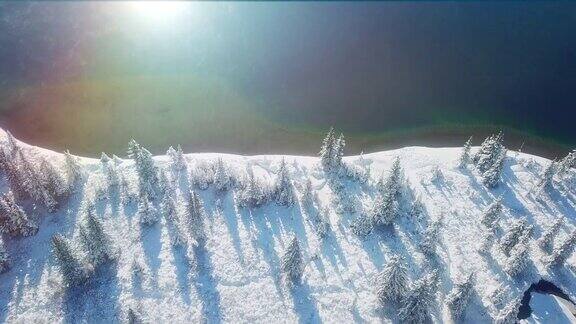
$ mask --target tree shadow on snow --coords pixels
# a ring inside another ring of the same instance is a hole
[[[316,303],[311,293],[310,287],[307,283],[303,282],[303,283],[296,284],[292,287],[290,289],[291,296],[293,301],[294,309],[298,317],[298,323],[321,323],[321,319],[317,308]]]
[[[196,271],[194,286],[202,303],[202,311],[203,319],[208,323],[219,323],[222,321],[221,314],[220,296],[213,274],[213,269],[209,254],[204,245],[201,245],[193,247]]]
[[[88,321],[103,322],[119,322],[120,307],[118,301],[120,290],[117,278],[117,265],[114,263],[108,263],[99,267],[93,275],[83,284],[76,286],[66,288],[63,305],[64,323],[76,323]]]

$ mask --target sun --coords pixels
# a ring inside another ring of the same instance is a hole
[[[151,22],[167,22],[183,14],[189,8],[189,3],[185,1],[132,1],[127,3],[131,10],[141,18]]]

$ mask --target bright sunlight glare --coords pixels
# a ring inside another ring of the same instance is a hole
[[[133,1],[129,3],[131,10],[142,18],[151,22],[167,22],[177,17],[187,10],[189,3],[185,1]]]

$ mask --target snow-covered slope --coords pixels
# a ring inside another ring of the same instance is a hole
[[[102,195],[106,182],[100,160],[81,158],[86,179],[56,212],[50,213],[30,202],[24,204],[27,213],[39,223],[37,235],[23,238],[3,237],[11,260],[10,270],[0,275],[0,322],[117,322],[126,320],[128,310],[132,309],[143,320],[150,323],[209,322],[398,322],[398,305],[379,305],[375,293],[375,277],[394,253],[403,256],[412,282],[435,268],[439,271],[439,289],[431,308],[432,319],[437,322],[452,322],[444,300],[454,284],[470,273],[475,273],[474,295],[465,315],[466,322],[492,322],[502,308],[522,295],[529,286],[543,277],[556,284],[576,299],[576,259],[573,255],[559,268],[547,270],[541,259],[546,255],[534,242],[556,217],[561,216],[566,220],[554,242],[558,245],[576,226],[576,173],[574,169],[550,190],[543,192],[533,190],[548,159],[509,151],[505,163],[502,183],[494,190],[486,190],[473,166],[463,171],[455,167],[460,148],[407,147],[402,149],[344,158],[345,163],[361,170],[371,169],[371,178],[366,184],[345,177],[335,180],[343,185],[353,210],[337,213],[334,204],[334,180],[329,182],[316,157],[284,156],[243,156],[219,154],[186,154],[187,171],[179,176],[167,172],[174,179],[177,213],[184,217],[188,192],[192,189],[199,193],[204,206],[205,249],[194,248],[191,241],[181,247],[171,246],[171,229],[163,218],[153,226],[140,225],[135,202],[123,203],[117,195]],[[256,178],[271,184],[276,177],[281,160],[285,160],[298,198],[309,178],[319,199],[314,208],[328,207],[331,230],[325,238],[319,238],[311,211],[303,211],[299,201],[292,207],[278,206],[272,201],[256,209],[238,207],[236,190],[219,193],[211,186],[205,190],[192,187],[190,177],[199,166],[213,164],[219,157],[231,173],[244,174],[247,166],[251,166]],[[117,260],[95,270],[87,283],[66,289],[52,252],[51,237],[57,232],[76,243],[85,208],[91,200],[95,202],[95,210],[118,253]],[[387,174],[395,157],[399,158],[412,194],[420,197],[426,210],[420,218],[408,215],[409,206],[404,206],[392,226],[377,228],[364,238],[352,233],[350,225],[369,210],[377,190],[375,186],[382,173]],[[530,264],[519,277],[511,277],[502,270],[507,258],[495,244],[486,257],[476,252],[485,228],[479,223],[483,210],[499,196],[503,196],[504,214],[499,220],[498,238],[513,220],[524,217],[534,226],[530,247]],[[281,257],[294,234],[299,241],[306,265],[301,283],[289,288],[281,278]],[[427,224],[436,219],[443,219],[436,258],[424,257],[418,246]],[[61,154],[20,144],[30,157],[44,156],[59,167],[64,162]],[[114,160],[121,174],[126,177],[134,192],[137,181],[132,160]],[[167,156],[154,157],[157,168],[169,169],[171,161]],[[1,183],[2,192],[7,190],[6,182]]]

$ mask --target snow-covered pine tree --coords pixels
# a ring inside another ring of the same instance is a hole
[[[125,175],[120,175],[120,199],[123,205],[127,205],[135,200],[135,195],[131,192],[130,187],[130,185]]]
[[[150,198],[155,198],[155,189],[158,180],[157,169],[151,154],[148,150],[141,146],[133,139],[129,142],[128,149],[128,157],[134,160],[135,165],[139,178],[140,190],[146,192]]]
[[[251,167],[247,166],[246,170],[247,176],[246,183],[244,187],[241,191],[239,197],[240,205],[243,207],[256,208],[261,206],[265,204],[268,200],[268,194],[264,188],[263,189],[263,184],[256,180]]]
[[[55,234],[52,238],[52,242],[53,252],[56,258],[57,263],[63,276],[65,284],[69,286],[73,286],[83,282],[87,277],[87,273],[76,254],[70,242],[59,234]]]
[[[421,250],[423,254],[428,255],[434,255],[436,252],[436,248],[439,242],[440,238],[440,232],[442,223],[441,220],[435,220],[427,227],[423,234],[419,245]]]
[[[328,207],[323,207],[318,211],[318,215],[315,229],[317,234],[320,239],[322,239],[326,238],[331,229],[330,221],[330,217],[329,216],[330,212]]]
[[[481,219],[481,223],[487,227],[493,229],[496,223],[501,216],[503,211],[502,198],[501,195],[489,205],[484,212]]]
[[[542,249],[546,251],[550,251],[553,246],[553,242],[554,238],[558,233],[560,229],[564,223],[564,219],[561,217],[557,217],[551,226],[546,229],[542,234],[542,235],[537,241],[538,246]]]
[[[273,191],[275,200],[277,205],[282,206],[291,207],[294,202],[294,193],[293,188],[285,161],[282,158]]]
[[[102,152],[101,155],[100,160],[101,164],[105,165],[106,164],[111,161],[110,160],[110,159],[108,155],[104,152]]]
[[[519,242],[512,250],[509,257],[506,261],[506,263],[504,267],[504,271],[513,277],[521,273],[526,267],[528,263],[529,257],[529,233],[525,232],[519,240]]]
[[[6,272],[9,268],[10,265],[9,260],[9,255],[5,247],[3,238],[0,235],[0,274]]]
[[[467,167],[467,166],[471,161],[471,151],[472,137],[471,135],[464,145],[461,153],[458,160],[458,168],[463,169]]]
[[[188,199],[188,229],[189,227],[191,237],[199,244],[203,244],[206,239],[203,222],[204,214],[204,209],[199,195],[194,191],[190,191]]]
[[[117,167],[115,163],[110,162],[104,165],[107,183],[109,188],[114,188],[118,186],[120,182],[120,176]]]
[[[64,153],[65,159],[65,165],[66,183],[68,187],[68,191],[71,192],[74,190],[75,185],[82,177],[82,170],[79,162],[77,158],[70,154],[70,153],[67,149]]]
[[[398,214],[398,210],[397,203],[390,191],[385,193],[378,193],[375,199],[370,213],[370,217],[373,225],[390,225],[396,218]]]
[[[434,297],[437,289],[437,274],[434,272],[415,281],[407,295],[402,302],[402,306],[398,312],[398,316],[401,322],[404,323],[418,324],[425,323],[430,320],[430,309],[434,301]]]
[[[331,163],[332,164],[331,169],[336,171],[341,170],[343,165],[342,160],[342,159],[344,155],[344,149],[346,144],[344,135],[341,133],[338,138],[334,141],[333,155]]]
[[[81,242],[87,253],[88,258],[94,267],[111,260],[115,259],[115,257],[111,241],[109,237],[106,233],[100,220],[96,218],[93,207],[88,207],[85,222],[80,228],[80,236]]]
[[[333,127],[332,126],[323,140],[320,152],[319,152],[321,163],[324,169],[329,172],[332,171],[334,153],[335,149],[335,136]]]
[[[15,158],[10,158],[5,154],[3,149],[0,150],[0,158],[1,166],[8,183],[9,187],[13,192],[17,199],[26,199],[29,195],[25,186],[23,176],[24,176],[20,171],[16,162],[17,162]]]
[[[218,158],[216,165],[216,169],[214,175],[214,185],[217,191],[222,192],[224,192],[231,188],[231,180],[227,169],[222,159]]]
[[[572,152],[568,153],[566,157],[565,157],[559,162],[556,170],[556,174],[559,179],[562,179],[567,172],[573,167],[576,167],[576,150],[572,151]]]
[[[361,214],[353,220],[350,226],[351,231],[356,235],[362,238],[366,236],[371,233],[372,230],[374,225],[373,220],[370,214]]]
[[[401,256],[397,255],[393,255],[382,271],[378,275],[376,279],[376,294],[380,303],[384,304],[387,302],[400,302],[407,296],[409,282],[408,273]]]
[[[540,176],[538,187],[547,189],[552,188],[553,184],[553,177],[556,171],[557,164],[555,160],[553,160],[544,168],[542,173]]]
[[[6,233],[11,236],[30,236],[36,234],[38,230],[38,226],[32,221],[28,217],[22,208],[17,204],[12,191],[9,191],[1,196],[0,197],[0,232]]]
[[[176,209],[176,204],[170,193],[171,192],[166,192],[163,197],[160,205],[161,213],[166,221],[166,224],[168,228],[170,233],[170,237],[171,245],[177,247],[182,246],[186,243],[185,235],[182,230]]]
[[[158,220],[158,214],[156,209],[150,201],[146,192],[140,194],[138,201],[138,208],[137,212],[139,216],[140,223],[144,225],[148,225],[149,226],[155,224]]]
[[[572,253],[576,244],[576,229],[569,234],[569,236],[562,243],[553,250],[552,255],[548,259],[547,265],[549,268],[554,266],[558,266],[564,263]]]
[[[20,147],[17,140],[14,137],[9,131],[6,131],[7,142],[7,146],[8,152],[11,156],[14,156],[19,149],[20,151]]]
[[[448,295],[446,299],[447,306],[450,310],[453,319],[458,320],[462,318],[470,302],[474,287],[474,274],[470,273],[465,279],[464,281],[455,284],[452,290]]]
[[[166,194],[172,195],[174,189],[167,173],[163,168],[161,168],[158,173],[159,174],[158,179],[158,185],[159,193],[162,195],[163,199]]]
[[[497,187],[500,182],[502,173],[503,172],[504,164],[507,152],[505,148],[501,149],[499,154],[496,158],[493,163],[482,175],[482,180],[485,186],[489,188],[493,188]]]
[[[28,195],[37,202],[42,204],[51,212],[56,211],[58,204],[54,197],[45,189],[43,177],[34,167],[30,161],[23,155],[22,150],[17,151],[17,159],[19,159],[19,166],[18,171],[20,175],[18,179],[22,180],[23,187]]]
[[[523,219],[518,219],[513,222],[507,231],[502,237],[500,241],[500,247],[504,254],[508,256],[510,255],[510,251],[518,244],[523,236],[527,238],[531,235],[532,231],[532,225],[529,224],[526,219],[522,218]]]
[[[400,194],[400,190],[404,182],[404,173],[400,164],[400,158],[396,157],[392,163],[392,167],[389,174],[384,183],[384,187],[383,191],[389,193],[395,200]]]
[[[60,174],[59,170],[58,170],[49,162],[45,159],[43,159],[40,168],[40,172],[44,188],[52,198],[56,199],[63,196],[67,194],[67,187],[64,178]]]
[[[174,171],[179,172],[184,170],[188,167],[187,166],[186,160],[182,149],[180,145],[178,145],[176,151],[171,145],[169,148],[166,154],[166,155],[170,157],[171,161],[171,164]]]
[[[420,196],[418,194],[413,200],[410,208],[409,215],[415,218],[417,218],[421,216],[425,211],[426,210],[425,206],[422,201]]]
[[[491,254],[490,253],[491,249],[494,244],[496,238],[494,232],[492,231],[483,231],[482,234],[478,248],[478,253],[485,255]]]
[[[477,153],[473,156],[473,161],[480,172],[484,173],[488,170],[495,164],[497,159],[502,155],[500,151],[504,150],[502,133],[499,133],[497,136],[492,135],[485,139]]]
[[[304,209],[308,210],[309,209],[313,206],[315,199],[315,194],[313,189],[311,179],[307,178],[302,191],[301,198],[301,203]]]
[[[281,260],[281,270],[288,282],[291,284],[299,283],[301,279],[304,269],[304,264],[302,255],[299,243],[296,237],[297,236],[293,236]]]
[[[517,322],[517,317],[521,303],[521,299],[517,298],[505,306],[494,319],[494,324],[513,324]]]

